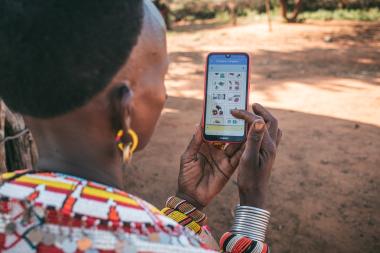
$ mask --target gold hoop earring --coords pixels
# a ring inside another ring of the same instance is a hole
[[[123,156],[123,161],[125,162],[129,162],[132,158],[132,156],[134,152],[137,148],[138,144],[138,136],[134,130],[130,129],[129,128],[127,132],[131,140],[131,141],[127,143],[123,143],[122,139],[124,135],[124,130],[120,130],[118,131],[116,136],[115,139],[117,146],[122,152]]]

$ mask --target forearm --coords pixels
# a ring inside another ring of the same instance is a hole
[[[225,233],[220,240],[219,246],[216,242],[206,224],[207,218],[205,214],[185,200],[175,197],[171,197],[166,201],[166,206],[162,211],[162,213],[198,234],[204,243],[211,249],[226,252],[243,253],[256,252],[265,253],[269,252],[269,248],[265,241],[266,228],[269,222],[269,212],[261,209],[250,206],[237,206],[233,225],[230,231]]]

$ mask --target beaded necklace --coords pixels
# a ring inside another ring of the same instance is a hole
[[[73,253],[78,250],[85,253],[122,252],[210,252],[195,233],[181,226],[170,219],[160,214],[158,210],[144,201],[134,196],[107,186],[59,173],[7,173],[2,175],[3,182],[0,188],[0,252],[56,252]]]

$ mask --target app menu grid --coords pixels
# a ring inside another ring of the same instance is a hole
[[[244,130],[244,121],[233,117],[230,112],[231,109],[245,109],[246,79],[245,73],[237,71],[210,71],[208,78],[208,93],[206,109],[207,110],[206,125],[206,134],[211,134],[219,135],[217,134],[237,135],[236,131]],[[219,127],[215,128],[214,126],[229,126],[224,129]]]

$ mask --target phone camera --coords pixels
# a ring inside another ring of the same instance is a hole
[[[230,54],[226,54],[225,56],[226,58],[230,58],[232,56]]]

